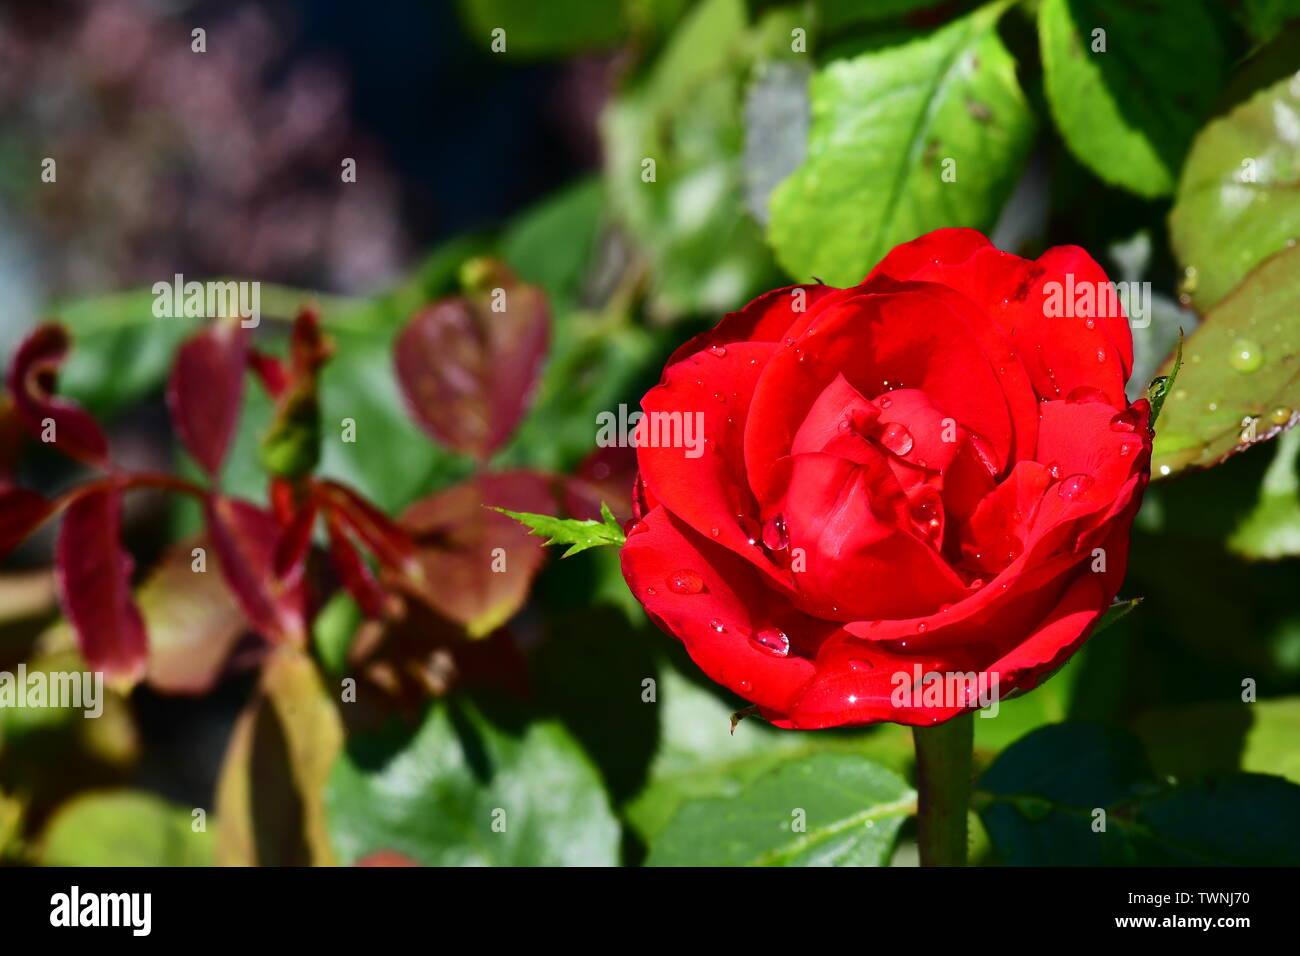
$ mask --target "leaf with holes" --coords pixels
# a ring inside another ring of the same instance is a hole
[[[1300,194],[1294,186],[1300,177],[1300,151],[1296,147],[1296,131],[1300,126],[1300,82],[1290,75],[1209,124],[1198,134],[1183,169],[1169,222],[1171,245],[1185,272],[1184,287],[1200,311],[1214,306],[1266,259],[1300,239]]]
[[[771,194],[769,238],[787,272],[802,282],[814,276],[838,286],[856,284],[891,247],[942,226],[990,227],[1019,176],[1030,145],[1034,122],[1016,78],[1016,64],[997,36],[996,24],[1004,5],[993,3],[921,39],[901,46],[830,63],[811,80],[812,124],[805,162]]]
[[[1153,475],[1166,476],[1190,467],[1209,467],[1258,442],[1272,438],[1300,419],[1300,363],[1296,362],[1300,340],[1300,246],[1280,251],[1260,265],[1235,289],[1212,308],[1184,346],[1185,360],[1177,382],[1163,407],[1153,450]]]

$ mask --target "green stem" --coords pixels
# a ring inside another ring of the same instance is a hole
[[[970,798],[973,738],[973,711],[968,711],[940,725],[913,728],[918,797],[918,838],[921,866],[965,866],[967,861],[967,817]]]

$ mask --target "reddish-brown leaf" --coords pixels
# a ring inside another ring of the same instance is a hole
[[[4,559],[53,513],[56,505],[37,493],[26,489],[11,487],[0,490],[0,560]]]
[[[327,511],[326,522],[331,560],[344,586],[357,602],[364,614],[370,617],[382,617],[384,612],[385,595],[372,572],[363,559],[335,514]]]
[[[376,850],[357,860],[352,866],[357,867],[380,867],[384,868],[399,867],[417,867],[421,865],[409,857],[397,851],[391,850]]]
[[[207,501],[206,512],[208,535],[218,555],[222,572],[253,627],[270,640],[300,646],[306,642],[304,582],[281,582],[274,573],[275,554],[282,528],[272,514],[246,501],[212,494]]]
[[[278,399],[288,390],[290,383],[290,375],[284,363],[280,359],[250,348],[247,355],[248,367],[257,377],[267,394],[274,399]]]
[[[546,555],[539,539],[528,535],[525,527],[488,506],[538,513],[552,513],[557,505],[547,476],[529,472],[510,472],[471,479],[415,503],[403,515],[402,524],[416,539],[424,580],[419,592],[432,608],[463,626],[471,637],[483,637],[502,625],[521,608]]]
[[[330,480],[321,480],[314,485],[323,506],[345,523],[384,566],[397,573],[418,577],[420,571],[414,541],[399,525],[351,488]]]
[[[178,350],[167,389],[167,399],[174,425],[181,440],[198,463],[213,477],[218,474],[239,418],[246,366],[247,330],[236,320],[221,320],[210,325],[185,342]]]
[[[243,611],[213,562],[196,568],[194,548],[211,549],[207,540],[199,536],[180,543],[167,551],[135,593],[150,638],[146,680],[153,689],[169,694],[200,695],[208,692],[218,681],[236,644],[249,628]]]
[[[25,437],[25,430],[15,408],[11,397],[7,394],[0,395],[0,487],[7,487],[13,482],[17,463],[22,451],[22,447]]]
[[[433,437],[459,451],[484,459],[506,441],[527,409],[536,385],[547,346],[549,321],[544,295],[535,287],[518,282],[501,268],[489,265],[482,294],[452,297],[430,304],[415,315],[399,335],[395,347],[395,364],[399,382],[412,415]]]
[[[277,521],[283,527],[277,544],[273,565],[275,576],[286,584],[291,584],[299,580],[304,569],[311,542],[317,511],[315,503],[309,500],[304,503],[301,508],[292,518],[286,527],[282,521]]]
[[[93,670],[103,671],[108,678],[131,683],[143,676],[147,659],[147,640],[142,617],[130,594],[133,560],[120,544],[122,505],[120,490],[112,487],[93,490],[76,498],[65,512],[56,547],[56,566],[61,602],[66,616],[75,631],[82,656]]]
[[[66,330],[60,325],[52,323],[37,327],[20,345],[9,370],[8,388],[17,416],[28,432],[39,440],[46,440],[46,424],[53,426],[53,440],[48,442],[64,454],[92,465],[103,466],[107,464],[108,446],[104,433],[93,417],[74,402],[55,396],[58,368],[66,356],[70,343]]]

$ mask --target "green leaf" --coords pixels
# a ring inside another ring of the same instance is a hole
[[[1187,360],[1177,384],[1164,404],[1153,452],[1153,474],[1164,477],[1188,467],[1209,467],[1255,443],[1274,437],[1296,421],[1295,409],[1300,406],[1300,362],[1296,361],[1300,337],[1300,247],[1291,247],[1269,258],[1209,311],[1185,345]]]
[[[524,282],[540,285],[544,289],[553,312],[565,310],[578,300],[583,280],[592,266],[599,229],[603,220],[605,196],[603,186],[599,179],[589,178],[558,192],[529,209],[510,225],[499,241],[497,253]]]
[[[730,716],[745,702],[706,682],[683,652],[674,648],[672,660],[663,662],[658,669],[656,696],[653,706],[658,722],[658,745],[646,773],[646,784],[624,808],[625,816],[638,834],[652,843],[684,803],[709,798],[733,798],[754,781],[782,763],[820,753],[844,753],[868,758],[901,774],[911,764],[912,746],[908,729],[891,723],[867,730],[802,734],[781,730],[757,718],[742,720],[732,732]]]
[[[774,282],[777,271],[758,225],[745,210],[742,107],[744,82],[750,63],[751,32],[742,0],[706,0],[692,8],[643,79],[621,93],[608,108],[601,123],[607,156],[605,170],[612,210],[648,260],[650,312],[669,319],[696,312],[713,313],[735,309]]]
[[[1273,459],[1261,483],[1259,500],[1230,536],[1227,543],[1230,550],[1249,559],[1275,560],[1300,554],[1300,478],[1297,474],[1297,460],[1300,456],[1300,430],[1291,429],[1279,437]]]
[[[360,607],[346,590],[338,589],[323,606],[312,623],[312,641],[323,670],[332,677],[342,677],[346,672],[349,652],[358,628],[363,620]]]
[[[1212,307],[1268,257],[1292,245],[1300,235],[1300,193],[1294,186],[1300,175],[1300,150],[1296,150],[1296,129],[1300,121],[1300,83],[1289,77],[1259,92],[1226,115],[1209,123],[1197,136],[1184,166],[1170,220],[1170,238],[1177,260],[1185,268],[1184,289],[1201,311]]]
[[[375,850],[396,850],[425,865],[601,866],[617,864],[620,832],[597,773],[581,748],[559,724],[550,720],[524,722],[518,715],[498,713],[462,698],[433,704],[415,734],[408,739],[392,724],[385,734],[355,738],[335,767],[325,790],[331,837],[341,862],[349,864]]]
[[[807,156],[801,167],[771,194],[769,238],[784,268],[802,282],[816,275],[837,286],[858,282],[891,247],[934,229],[949,226],[990,227],[1018,178],[1031,141],[1034,122],[1016,79],[1015,64],[994,29],[1005,5],[993,3],[915,42],[827,65],[812,80],[812,123]],[[946,168],[955,173],[956,181],[943,181]]]
[[[1147,711],[1134,721],[1132,728],[1142,741],[1153,766],[1158,773],[1182,779],[1238,770],[1277,775],[1300,785],[1300,751],[1295,744],[1300,738],[1300,696],[1253,702],[1225,701]]]
[[[467,34],[486,49],[492,49],[493,30],[505,30],[505,55],[519,57],[559,57],[588,50],[609,48],[620,42],[626,31],[626,25],[618,4],[609,0],[549,0],[545,4],[532,0],[459,0]]]
[[[1280,32],[1287,22],[1300,18],[1300,0],[1244,0],[1239,4],[1234,4],[1234,10],[1247,33],[1257,41],[1267,41]]]
[[[530,528],[530,534],[548,538],[545,545],[571,545],[561,557],[567,557],[590,548],[611,544],[622,546],[626,538],[617,520],[607,506],[601,502],[602,521],[590,520],[561,519],[553,516],[512,511],[502,508],[493,509],[509,516]]]
[[[1202,117],[1219,92],[1226,66],[1218,25],[1199,0],[1153,0],[1139,5],[1127,0],[1044,0],[1038,11],[1045,88],[1054,119],[1071,151],[1103,180],[1149,198],[1172,193],[1182,160]]]
[[[39,841],[39,860],[45,866],[149,866],[206,866],[212,863],[212,837],[206,829],[194,832],[191,809],[174,805],[148,793],[133,790],[83,794],[62,805],[47,825]]]
[[[863,757],[849,754],[819,754],[788,762],[750,784],[735,796],[688,802],[652,844],[647,865],[678,866],[701,865],[827,866],[886,865],[901,822],[915,811],[915,793],[899,775]]]
[[[1011,865],[1294,865],[1300,861],[1300,788],[1278,777],[1255,774],[1234,774],[1176,785],[1154,779],[1138,741],[1130,735],[1092,724],[1060,724],[1040,729],[1010,747],[980,779],[974,800],[1002,863]]]

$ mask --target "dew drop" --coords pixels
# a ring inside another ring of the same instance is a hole
[[[713,355],[720,358],[724,357],[728,354],[726,348],[720,345],[714,345],[709,348],[709,352]]]
[[[1100,402],[1105,403],[1107,399],[1104,393],[1095,388],[1087,386],[1081,386],[1073,389],[1066,395],[1066,402],[1077,404]]]
[[[788,547],[789,540],[788,529],[783,515],[778,514],[767,520],[762,530],[762,541],[765,547],[773,551],[781,551]]]
[[[1054,480],[1059,480],[1063,474],[1062,469],[1058,461],[1047,464],[1046,469],[1050,477]]]
[[[715,392],[714,397],[718,402],[722,403],[726,403],[726,396],[721,392]]]
[[[886,409],[892,406],[893,400],[887,397],[883,397],[878,400],[879,408]]]
[[[1259,344],[1250,339],[1240,338],[1233,343],[1229,359],[1231,366],[1240,373],[1247,374],[1257,371],[1263,365],[1263,357],[1262,350]]]
[[[936,516],[934,504],[928,501],[922,501],[913,506],[912,511],[912,517],[918,523],[925,524],[933,520]]]
[[[1110,426],[1113,431],[1131,433],[1135,431],[1140,418],[1138,411],[1134,408],[1130,408],[1117,414],[1111,419]]]
[[[855,671],[869,670],[873,668],[874,665],[869,661],[865,659],[855,658],[848,661],[850,668]]]
[[[752,683],[747,680],[742,680],[739,685],[742,693],[748,693],[752,691]]]
[[[928,628],[927,622],[922,622],[917,625],[917,633],[924,633]]]
[[[710,529],[712,537],[716,538],[720,536],[720,529],[715,526]]]
[[[721,620],[714,618],[709,623],[709,628],[718,633],[725,633],[727,629]]]
[[[677,594],[690,595],[700,593],[704,588],[704,582],[702,577],[699,573],[689,569],[682,569],[673,573],[668,580],[668,586],[671,591]]]
[[[1098,349],[1096,355],[1098,363],[1104,363],[1106,359],[1106,353],[1104,349]]]
[[[1061,498],[1067,500],[1073,500],[1085,493],[1093,486],[1094,480],[1091,476],[1084,474],[1075,474],[1063,479],[1058,488],[1058,493]]]
[[[842,419],[837,426],[837,430],[841,432],[846,432],[850,430],[852,426],[851,422],[847,419]]]
[[[625,537],[629,538],[645,532],[649,530],[648,526],[644,521],[637,519],[630,519],[623,527]]]
[[[1288,407],[1284,406],[1279,406],[1274,408],[1270,414],[1270,419],[1273,424],[1281,426],[1287,424],[1290,420],[1293,414],[1292,410]]]
[[[653,596],[657,594],[657,590],[653,587],[647,587],[646,592],[647,596]]]
[[[905,426],[897,422],[893,422],[886,425],[880,436],[880,444],[896,455],[905,457],[912,449],[914,444],[912,436]]]
[[[750,639],[757,646],[773,656],[784,657],[788,655],[790,642],[788,636],[780,630],[774,627],[764,627],[752,634]]]

